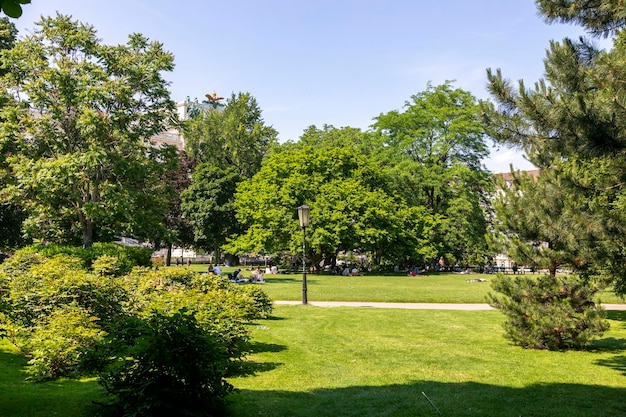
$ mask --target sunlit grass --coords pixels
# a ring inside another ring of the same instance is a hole
[[[422,393],[426,393],[445,416],[622,416],[626,411],[623,399],[626,392],[626,338],[625,315],[620,312],[610,312],[612,329],[587,352],[554,352],[525,350],[511,345],[503,336],[501,314],[495,311],[384,310],[360,308],[325,308],[309,306],[277,306],[275,319],[260,321],[251,328],[258,351],[252,357],[251,375],[230,380],[241,392],[231,399],[235,417],[259,415],[278,416],[410,416],[437,415]]]

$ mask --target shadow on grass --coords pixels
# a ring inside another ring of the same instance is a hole
[[[256,342],[250,342],[250,353],[275,352],[273,353],[281,352],[287,349],[287,346],[272,343]]]
[[[606,318],[611,320],[623,322],[626,322],[626,311],[620,310],[607,310],[606,313]]]
[[[619,355],[609,359],[602,359],[595,362],[596,364],[614,369],[622,373],[622,375],[626,376],[626,355]]]
[[[230,417],[272,416],[317,417],[322,416],[345,417],[366,417],[383,416],[388,417],[445,416],[449,417],[508,416],[514,417],[523,416],[580,417],[584,416],[613,417],[626,414],[626,403],[622,400],[626,394],[626,389],[587,385],[559,384],[536,384],[521,388],[515,388],[469,382],[457,383],[445,383],[429,381],[417,381],[409,384],[381,386],[360,386],[330,389],[319,389],[307,392],[241,390],[229,398]]]
[[[603,337],[605,338],[594,340],[586,350],[586,351],[595,352],[607,352],[622,351],[626,349],[626,339],[621,339],[610,337]]]

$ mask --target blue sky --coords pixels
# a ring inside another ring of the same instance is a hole
[[[501,68],[505,76],[513,80],[524,79],[529,87],[542,76],[545,51],[551,39],[576,38],[583,34],[580,28],[568,25],[546,25],[537,14],[534,0],[312,0],[188,0],[184,1],[138,0],[32,0],[32,4],[24,6],[24,15],[15,21],[21,36],[31,31],[41,15],[54,15],[57,11],[94,26],[103,42],[109,44],[125,43],[129,34],[138,32],[163,43],[175,56],[176,69],[164,76],[171,82],[172,99],[179,101],[188,96],[200,99],[214,91],[227,98],[231,92],[251,92],[262,109],[265,122],[277,129],[281,140],[297,140],[304,129],[311,125],[349,126],[367,129],[376,115],[401,108],[412,95],[424,90],[429,81],[436,85],[452,79],[455,86],[469,91],[478,98],[487,98],[485,68]],[[508,171],[509,162],[522,169],[531,167],[518,152],[508,149],[494,150],[484,164],[493,172]]]

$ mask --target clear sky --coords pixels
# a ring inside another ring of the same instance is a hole
[[[455,86],[469,91],[478,98],[487,98],[485,68],[501,68],[505,76],[514,80],[523,79],[529,87],[542,76],[545,51],[551,39],[577,38],[584,33],[580,28],[568,25],[546,25],[537,14],[534,0],[168,0],[32,0],[32,4],[24,5],[24,15],[15,21],[21,36],[31,31],[41,15],[68,14],[82,22],[92,24],[105,44],[125,43],[128,35],[137,32],[163,43],[175,55],[176,69],[164,75],[171,83],[172,98],[179,102],[187,97],[203,99],[205,94],[215,91],[226,98],[233,92],[249,92],[258,100],[266,123],[278,130],[280,141],[297,140],[305,128],[311,125],[349,126],[367,129],[378,114],[400,109],[411,96],[425,89],[429,81],[436,85],[452,79]],[[532,166],[517,152],[507,149],[494,150],[484,164],[493,172],[508,171],[509,162],[524,170]]]

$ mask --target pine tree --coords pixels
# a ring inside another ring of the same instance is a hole
[[[626,293],[626,173],[626,70],[623,63],[626,58],[626,34],[622,29],[626,24],[626,10],[621,1],[539,1],[537,5],[548,22],[572,22],[581,24],[593,35],[615,35],[613,49],[606,51],[600,50],[588,39],[552,41],[545,60],[545,77],[528,89],[522,80],[516,88],[498,71],[488,70],[489,89],[496,104],[482,102],[483,116],[490,134],[502,143],[521,148],[535,165],[543,170],[536,186],[522,185],[517,200],[511,199],[508,204],[525,204],[525,210],[536,210],[537,227],[546,232],[554,224],[560,224],[558,238],[567,245],[561,247],[570,266],[588,277],[602,275],[612,282],[617,293]],[[550,205],[560,208],[556,211],[544,210]]]

